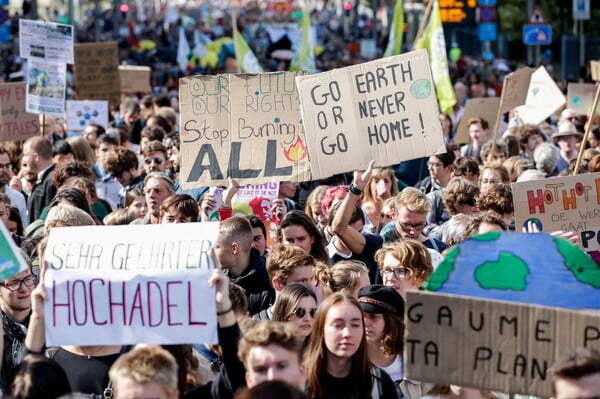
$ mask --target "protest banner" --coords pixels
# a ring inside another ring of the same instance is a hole
[[[592,79],[593,80],[597,82],[600,81],[600,61],[596,61],[592,60],[590,62],[590,68]]]
[[[118,67],[119,65],[118,47],[116,42],[107,42],[105,43],[84,43],[75,45],[75,90],[74,99],[83,100],[108,100],[112,105],[116,105],[120,104],[121,87]]]
[[[144,343],[169,344],[198,343],[217,343],[215,292],[207,283],[214,269],[210,253],[218,233],[218,223],[187,223],[179,224],[68,227],[52,229],[44,257],[50,264],[46,272],[44,282],[48,297],[45,307],[46,344],[50,346],[61,345],[110,345]]]
[[[548,178],[541,180],[517,183],[512,183],[513,198],[517,231],[529,221],[535,222],[541,232],[550,232],[559,230],[576,232],[580,237],[582,246],[585,251],[593,251],[600,248],[600,173],[591,173],[572,176]]]
[[[0,223],[0,280],[3,281],[23,271],[28,270],[29,266],[22,256],[11,235],[3,223]]]
[[[277,237],[278,225],[272,212],[273,201],[279,197],[279,182],[271,182],[257,185],[250,185],[241,187],[231,200],[231,207],[233,211],[233,215],[243,216],[250,215],[257,215],[263,222],[268,235],[265,238],[267,242],[267,248],[271,249],[277,243]],[[215,208],[209,212],[209,221],[219,221],[219,217],[218,208],[222,206],[223,202],[223,187],[215,187],[210,189],[215,201]]]
[[[106,127],[108,126],[108,116],[109,112],[108,105],[108,101],[88,101],[68,100],[66,103],[66,111],[67,129],[70,131],[83,131],[89,124],[94,123]]]
[[[64,116],[66,84],[66,64],[58,63],[50,63],[33,59],[29,59],[28,66],[26,92],[26,111],[35,114],[44,114],[62,118]]]
[[[74,59],[73,47],[74,41],[73,30],[73,26],[41,21],[23,19],[19,19],[19,38],[20,56],[27,59],[36,59],[40,61],[55,63],[63,63],[74,64]]]
[[[469,128],[467,124],[469,119],[474,118],[482,118],[486,120],[491,128],[493,125],[494,127],[500,102],[500,97],[487,97],[485,98],[478,98],[468,99],[465,106],[465,110],[461,118],[457,128],[457,132],[454,141],[459,144],[467,143],[470,141]]]
[[[128,66],[122,65],[118,67],[119,71],[121,90],[122,93],[151,93],[152,90],[150,82],[151,72],[151,68],[144,66]]]
[[[511,73],[504,78],[499,113],[502,114],[526,103],[531,77],[535,70],[533,68],[525,67]],[[497,134],[496,129],[493,133]]]
[[[199,76],[180,79],[180,105],[181,119],[180,126],[181,148],[182,188],[189,189],[204,186],[226,185],[227,177],[235,178],[241,185],[280,181],[303,181],[311,179],[308,158],[300,114],[300,107],[294,78],[301,73],[276,72],[253,75],[233,75]]]
[[[441,125],[438,118],[439,110],[430,66],[426,49],[313,75],[297,77],[297,81],[313,179],[325,178],[337,173],[353,171],[366,168],[371,159],[375,159],[380,166],[396,164],[402,161],[430,155],[439,151],[445,152]]]
[[[0,141],[4,141],[15,140],[20,141],[39,134],[40,128],[39,119],[38,115],[26,112],[26,85],[23,81],[22,82],[6,83],[0,84]]]
[[[596,313],[472,298],[461,296],[412,291],[407,292],[406,325],[407,335],[404,355],[405,367],[405,377],[412,380],[469,387],[515,394],[521,394],[552,397],[552,384],[548,369],[553,362],[567,350],[580,347],[600,350],[600,315]]]
[[[572,109],[577,113],[581,115],[587,115],[590,108],[592,107],[596,90],[595,84],[591,83],[569,83],[567,87],[567,108]]]
[[[531,76],[529,87],[525,104],[516,108],[519,119],[526,124],[538,124],[550,116],[566,103],[566,99],[562,92],[555,82],[549,74],[544,66],[540,66]]]

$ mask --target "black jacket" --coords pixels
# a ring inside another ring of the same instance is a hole
[[[245,289],[248,299],[249,311],[251,315],[259,312],[264,309],[268,308],[274,301],[275,293],[266,270],[266,260],[259,253],[256,249],[252,248],[250,255],[249,265],[239,276],[233,277],[229,275],[231,281],[236,284]]]
[[[28,212],[28,220],[30,224],[41,216],[42,211],[51,201],[54,197],[57,191],[52,181],[55,168],[54,164],[45,171],[40,179],[36,183],[28,198],[27,204]]]

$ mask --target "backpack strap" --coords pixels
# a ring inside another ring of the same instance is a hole
[[[383,397],[382,378],[381,370],[377,367],[371,367],[371,372],[373,383],[371,395],[371,399],[379,399]]]

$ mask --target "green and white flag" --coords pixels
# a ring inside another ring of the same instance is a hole
[[[4,225],[4,223],[0,221],[0,281],[3,281],[20,272],[27,270],[28,266],[26,262],[21,255],[9,232]]]
[[[316,68],[314,52],[314,44],[311,23],[311,18],[310,13],[306,8],[303,12],[302,23],[302,39],[301,44],[294,56],[290,66],[290,71],[299,71],[303,70],[309,73],[317,73]]]
[[[235,27],[233,31],[234,41],[234,47],[236,55],[236,59],[241,72],[246,73],[262,73],[263,70],[258,61],[255,55],[240,32]]]
[[[441,111],[453,115],[453,108],[456,103],[456,97],[449,73],[444,32],[442,25],[439,7],[437,0],[432,0],[433,2],[430,18],[422,35],[415,44],[414,49],[426,49],[429,55],[433,78],[435,84],[438,101]]]
[[[384,57],[388,57],[393,55],[397,55],[401,53],[403,36],[404,14],[402,0],[396,0],[393,19],[389,37],[388,44],[384,53]]]

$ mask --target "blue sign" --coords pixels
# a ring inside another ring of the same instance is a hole
[[[552,29],[551,25],[523,25],[523,43],[526,45],[548,45],[552,43]]]
[[[496,41],[497,39],[497,23],[493,22],[494,23],[481,23],[478,25],[479,39],[481,41]]]
[[[486,6],[493,6],[493,7],[497,6],[497,0],[478,0],[478,5],[479,7]]]
[[[11,26],[9,22],[8,24],[6,24],[0,25],[0,42],[2,43],[6,43],[10,41],[11,39],[11,35],[10,30]]]
[[[495,22],[496,20],[496,8],[491,6],[482,6],[484,7],[480,7],[479,14],[479,21],[482,23],[486,23]]]

